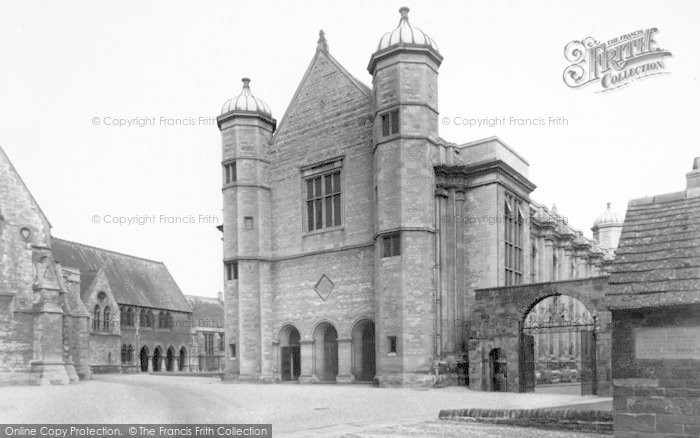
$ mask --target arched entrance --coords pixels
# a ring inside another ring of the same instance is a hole
[[[156,347],[154,351],[152,360],[153,362],[153,372],[157,372],[161,371],[161,360],[162,356],[161,349],[160,347]]]
[[[184,371],[185,364],[186,362],[186,349],[183,345],[183,347],[181,347],[178,359],[178,370],[180,371]]]
[[[338,374],[338,351],[337,332],[334,326],[327,321],[318,325],[314,331],[315,374],[320,381],[335,382]]]
[[[502,350],[497,348],[492,350],[489,354],[490,380],[491,390],[495,392],[507,392],[507,380],[508,376],[507,371],[507,360],[505,354]]]
[[[148,347],[144,345],[140,351],[140,368],[142,372],[146,372],[148,371],[149,351]]]
[[[534,392],[579,393],[583,395],[595,394],[597,390],[596,347],[595,319],[583,303],[574,297],[563,295],[554,295],[545,298],[535,304],[525,316],[521,332],[521,358],[520,369],[521,392]]]
[[[352,369],[356,381],[372,381],[376,372],[375,355],[375,336],[374,323],[370,320],[360,320],[354,327],[351,334],[352,342]]]
[[[174,349],[171,345],[167,350],[166,355],[166,370],[169,371],[174,371],[175,353]]]
[[[292,325],[285,325],[279,333],[280,349],[280,376],[282,381],[297,381],[301,372],[300,336],[298,329]]]

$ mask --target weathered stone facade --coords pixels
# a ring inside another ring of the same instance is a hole
[[[192,309],[165,266],[161,263],[55,238],[51,234],[50,225],[4,152],[0,148],[0,385],[25,384],[60,384],[77,383],[79,379],[89,379],[93,373],[107,373],[159,371],[200,371],[197,360],[192,361],[190,350],[197,349],[195,335],[198,321],[193,319]],[[219,340],[211,338],[217,349],[221,348]]]
[[[252,95],[247,77],[241,94],[225,103],[218,121],[222,137],[223,243],[226,337],[236,354],[227,353],[227,378],[260,381],[298,380],[347,382],[372,379],[380,385],[428,385],[453,382],[466,365],[469,331],[465,328],[475,305],[475,289],[598,276],[606,270],[606,251],[566,224],[565,219],[530,200],[534,184],[528,180],[528,162],[497,137],[459,145],[441,139],[438,132],[438,70],[443,59],[434,41],[409,24],[405,7],[398,28],[384,36],[370,60],[371,89],[350,75],[330,53],[322,31],[316,52],[279,125],[266,104]]]

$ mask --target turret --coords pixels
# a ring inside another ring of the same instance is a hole
[[[377,298],[376,319],[380,335],[377,342],[378,380],[380,385],[423,384],[433,366],[435,322],[434,305],[434,250],[435,228],[434,216],[435,176],[430,152],[437,137],[438,123],[437,74],[442,58],[434,41],[419,29],[411,26],[408,19],[409,8],[401,7],[398,27],[383,36],[370,60],[368,71],[372,74],[376,111],[374,115],[374,174],[376,204],[375,227],[376,244],[375,287]]]
[[[606,209],[594,222],[592,229],[593,237],[598,243],[602,249],[606,250],[615,251],[618,245],[621,232],[624,220],[623,216],[615,212],[611,208],[611,203],[608,202]]]
[[[250,88],[250,79],[244,77],[241,94],[223,104],[221,115],[216,119],[222,134],[223,251],[224,273],[224,296],[226,319],[226,339],[228,339],[226,376],[254,380],[262,379],[263,353],[260,327],[264,322],[261,310],[263,301],[269,299],[270,211],[269,164],[266,158],[266,149],[276,126],[276,122],[266,104],[252,95]]]

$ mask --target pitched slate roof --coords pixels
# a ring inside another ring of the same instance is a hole
[[[113,294],[117,303],[160,309],[185,312],[192,312],[191,307],[166,267],[163,263],[56,238],[52,238],[53,257],[64,266],[80,269],[81,275],[81,296],[90,285],[97,270],[102,269],[107,277]]]
[[[201,326],[211,328],[224,328],[224,307],[222,302],[215,298],[195,296],[188,295],[187,298],[192,308],[194,323]]]
[[[611,308],[638,308],[661,305],[680,305],[692,303],[700,303],[700,193],[696,190],[685,191],[630,201],[624,223],[615,261],[612,266],[609,280],[608,303]]]

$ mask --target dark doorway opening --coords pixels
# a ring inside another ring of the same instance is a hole
[[[508,376],[507,371],[507,360],[504,352],[500,349],[494,349],[489,353],[489,358],[491,382],[492,391],[497,392],[507,392],[507,380]]]
[[[284,327],[280,333],[281,374],[282,381],[297,381],[301,373],[300,335],[298,331],[294,326],[289,325]]]
[[[153,362],[153,372],[157,372],[161,371],[161,362],[162,356],[160,347],[156,347],[154,351],[152,360]]]
[[[174,366],[175,358],[174,348],[172,346],[167,350],[166,355],[166,370],[168,371],[172,371],[174,370]]]
[[[148,371],[149,351],[147,347],[145,346],[144,345],[140,351],[140,368],[142,372],[146,372]]]
[[[186,351],[185,347],[181,347],[178,359],[178,370],[180,371],[184,371],[184,369],[186,361]]]
[[[352,336],[353,373],[356,381],[372,381],[376,373],[375,352],[375,330],[374,323],[369,320],[364,320],[357,323],[353,329]]]
[[[338,351],[337,332],[331,323],[323,323],[318,326],[314,332],[315,360],[315,369],[317,377],[320,381],[331,382],[335,382],[338,374]]]

